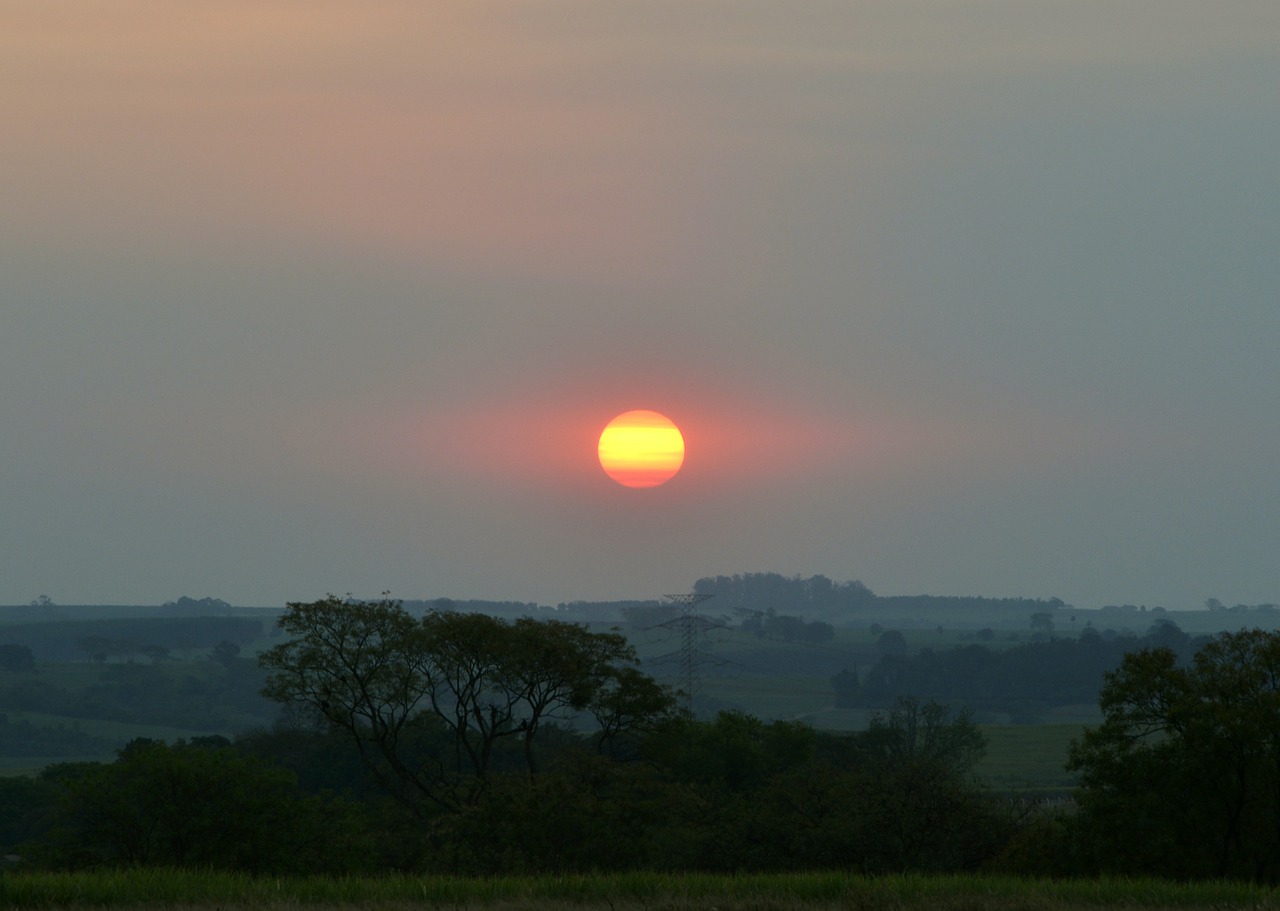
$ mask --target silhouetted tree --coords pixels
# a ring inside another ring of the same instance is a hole
[[[0,645],[0,670],[15,673],[22,673],[34,671],[35,667],[34,653],[27,645],[9,643]]]
[[[907,653],[908,647],[905,636],[899,630],[887,630],[880,634],[876,644],[877,652],[883,656],[903,656]]]
[[[278,624],[295,638],[262,654],[259,661],[270,671],[265,694],[281,702],[306,704],[350,736],[384,788],[418,813],[430,806],[451,811],[476,803],[487,789],[496,748],[505,741],[520,740],[528,775],[537,773],[536,737],[546,721],[593,709],[608,725],[604,739],[614,740],[621,731],[672,710],[674,698],[639,675],[626,672],[637,664],[632,648],[617,633],[594,633],[577,624],[521,618],[512,623],[486,615],[431,611],[416,621],[395,601],[362,602],[330,596],[317,602],[289,604]]]
[[[1030,626],[1033,633],[1039,636],[1052,637],[1054,630],[1054,624],[1052,614],[1048,612],[1038,612],[1031,615],[1030,620]]]
[[[1176,652],[1164,646],[1126,654],[1118,670],[1107,675],[1100,700],[1105,720],[1072,746],[1070,767],[1081,772],[1080,817],[1101,869],[1129,874],[1150,873],[1180,877],[1249,878],[1274,882],[1280,873],[1280,739],[1280,634],[1255,630],[1222,634],[1199,649],[1190,666],[1180,664]]]
[[[213,648],[210,657],[213,661],[226,667],[232,666],[240,654],[241,649],[239,645],[228,640],[222,640]]]

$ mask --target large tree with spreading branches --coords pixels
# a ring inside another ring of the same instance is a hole
[[[602,749],[627,731],[644,729],[675,712],[673,693],[638,671],[635,652],[620,633],[592,631],[580,624],[524,618],[511,622],[481,614],[434,610],[414,618],[395,600],[363,601],[332,596],[314,602],[289,604],[278,625],[293,638],[263,653],[259,661],[269,672],[265,695],[285,704],[304,707],[351,735],[368,767],[391,794],[420,814],[463,808],[478,801],[490,784],[496,751],[509,742],[517,742],[528,781],[535,782],[539,771],[538,736],[548,723],[589,719],[597,746]]]

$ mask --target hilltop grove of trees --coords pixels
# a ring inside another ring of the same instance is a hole
[[[751,612],[763,614],[771,610],[781,614],[817,617],[828,622],[847,623],[854,621],[872,609],[879,611],[890,610],[898,613],[925,612],[956,615],[968,612],[1024,616],[1039,611],[1056,611],[1066,606],[1060,599],[992,598],[945,596],[879,596],[858,580],[838,582],[820,574],[806,578],[769,572],[755,572],[699,578],[692,588],[696,594],[715,598],[718,609],[733,612]]]

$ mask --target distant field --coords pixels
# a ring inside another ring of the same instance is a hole
[[[1080,736],[1086,725],[1080,724],[1043,724],[1039,725],[982,725],[981,729],[988,741],[987,754],[975,771],[992,789],[1014,791],[1064,791],[1075,787],[1075,777],[1064,769],[1070,742]]]
[[[133,724],[103,720],[84,719],[30,712],[17,712],[10,710],[3,712],[14,723],[25,721],[37,726],[75,728],[94,736],[122,746],[135,738],[146,738],[171,742],[216,733],[229,736],[234,732],[212,732],[164,726]],[[115,750],[107,749],[99,753],[89,755],[34,757],[0,757],[0,776],[33,774],[46,766],[54,763],[72,761],[110,761],[115,759]]]
[[[145,737],[170,741],[220,733],[229,737],[235,732],[198,730],[170,726],[135,724],[96,719],[83,719],[32,712],[18,712],[8,711],[7,715],[12,722],[28,721],[36,725],[76,727],[94,736],[127,742],[138,737]]]
[[[834,695],[828,681],[804,676],[743,676],[734,677],[717,677],[700,680],[696,693],[723,707],[738,707],[765,720],[808,720],[807,715],[830,708]],[[673,686],[679,682],[671,679]]]

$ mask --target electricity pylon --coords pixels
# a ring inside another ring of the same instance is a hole
[[[691,714],[699,677],[700,664],[722,665],[727,662],[699,649],[699,638],[710,629],[722,629],[726,627],[697,614],[697,605],[714,595],[694,592],[683,594],[669,594],[663,596],[678,608],[677,617],[656,626],[665,629],[676,629],[680,632],[680,650],[652,659],[656,663],[679,661],[681,687],[686,708]]]

